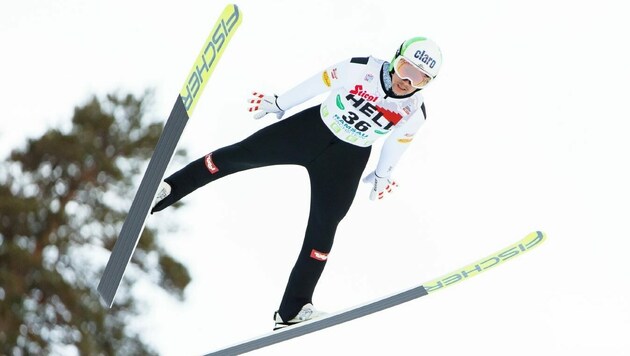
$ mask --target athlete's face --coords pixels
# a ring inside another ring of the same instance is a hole
[[[401,96],[410,94],[416,90],[411,84],[411,82],[407,79],[402,79],[395,71],[392,75],[392,89],[395,94]]]

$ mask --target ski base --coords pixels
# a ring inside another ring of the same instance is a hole
[[[104,303],[109,307],[113,306],[114,299],[127,267],[136,248],[148,216],[150,208],[160,183],[177,147],[178,142],[203,90],[230,40],[242,21],[242,14],[236,5],[231,4],[226,6],[216,23],[197,57],[164,127],[139,188],[136,194],[106,266],[97,289]]]
[[[120,232],[97,288],[103,301],[108,307],[112,306],[115,295],[121,282],[127,266],[134,252],[142,232],[153,200],[161,180],[170,161],[189,118],[180,96],[178,96],[177,100],[165,125],[142,180]]]
[[[377,300],[339,312],[284,328],[256,338],[206,354],[205,356],[228,356],[242,354],[320,330],[378,312],[427,295],[455,284],[497,266],[510,259],[520,255],[539,245],[547,238],[543,232],[537,231],[531,233],[521,240],[507,247],[476,262],[454,271],[446,275],[419,286],[411,288]]]

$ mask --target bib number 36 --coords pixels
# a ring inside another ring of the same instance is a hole
[[[356,113],[352,112],[348,112],[347,115],[342,115],[342,119],[348,124],[350,125],[354,125],[355,129],[356,129],[361,132],[364,132],[368,130],[371,126],[371,124],[365,121],[359,119],[358,115]]]

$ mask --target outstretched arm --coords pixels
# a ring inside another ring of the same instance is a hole
[[[424,122],[425,120],[423,115],[421,112],[417,112],[401,127],[395,128],[391,134],[387,138],[382,147],[380,157],[375,171],[377,175],[383,177],[390,176],[395,167],[405,151],[407,150],[415,135]]]
[[[275,95],[254,93],[255,98],[249,102],[254,105],[250,109],[251,112],[259,110],[261,111],[255,115],[256,119],[260,118],[269,113],[276,113],[279,120],[285,111],[319,95],[341,84],[339,79],[348,74],[352,69],[349,65],[350,61],[343,61],[327,68],[324,70],[312,76],[286,92],[279,96]]]
[[[391,177],[393,171],[403,154],[407,149],[412,141],[416,133],[425,121],[424,114],[419,111],[414,114],[404,125],[395,129],[385,141],[381,150],[380,157],[376,169],[364,178],[364,182],[372,185],[373,188],[370,194],[370,200],[382,199],[386,193],[390,193],[397,184]]]

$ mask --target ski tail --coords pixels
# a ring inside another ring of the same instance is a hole
[[[180,138],[204,88],[229,42],[242,20],[242,15],[237,5],[227,5],[216,23],[197,57],[171,112],[157,144],[115,244],[100,281],[97,289],[104,303],[110,308],[113,304],[114,299],[127,267],[136,248],[141,234],[144,228],[151,204],[168,165],[172,158]]]
[[[225,356],[245,353],[323,329],[352,320],[384,310],[427,295],[455,284],[501,264],[538,246],[547,238],[543,232],[537,231],[529,234],[521,240],[493,254],[443,276],[430,281],[422,285],[410,288],[394,294],[320,318],[311,320],[281,329],[277,331],[206,354],[206,356]]]

